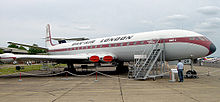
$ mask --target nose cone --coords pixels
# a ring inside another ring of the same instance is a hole
[[[216,47],[212,42],[210,45],[210,49],[208,50],[210,50],[209,54],[211,54],[215,52],[216,51]]]

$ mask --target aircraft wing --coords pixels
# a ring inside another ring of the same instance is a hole
[[[8,42],[9,44],[22,45],[20,46],[31,47],[45,50],[47,51],[48,49],[43,47],[35,46],[24,44],[13,42]]]
[[[115,58],[116,60],[116,56],[112,55],[114,54],[106,53],[86,53],[71,55],[20,55],[5,53],[7,54],[1,54],[0,57],[0,61],[4,62],[4,60],[9,60],[9,59],[13,61],[25,61],[34,60],[38,61],[36,60],[43,61],[52,61],[61,63],[65,63],[69,62],[74,63],[86,63],[103,62],[110,62],[114,60]]]

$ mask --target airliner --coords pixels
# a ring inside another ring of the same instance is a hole
[[[219,61],[219,59],[215,57],[201,57],[203,58],[199,58],[197,59],[203,61],[201,62],[210,63],[214,63]]]
[[[123,65],[123,61],[124,62],[134,61],[134,55],[141,55],[144,51],[149,52],[152,50],[152,46],[156,43],[159,43],[160,46],[164,45],[165,55],[165,61],[169,61],[181,59],[196,59],[202,57],[208,56],[216,51],[216,47],[208,38],[201,34],[192,31],[184,30],[173,29],[169,30],[163,30],[147,32],[135,33],[123,35],[108,37],[93,39],[86,39],[79,41],[75,41],[67,43],[66,41],[60,41],[59,44],[53,44],[50,29],[50,25],[47,25],[47,30],[45,42],[47,46],[46,46],[48,51],[48,55],[19,55],[6,53],[0,55],[0,59],[3,63],[4,61],[9,59],[13,61],[18,60],[47,60],[54,61],[60,63],[64,63],[68,65],[68,68],[74,68],[72,64],[79,63],[118,63],[116,69]]]

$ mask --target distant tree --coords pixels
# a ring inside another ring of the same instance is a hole
[[[42,53],[46,53],[46,51],[38,48],[30,47],[29,48],[28,53],[33,54]],[[32,45],[37,47],[39,45],[36,44],[34,44]]]
[[[18,46],[14,44],[11,44],[7,46],[10,48],[18,48]]]
[[[3,54],[4,52],[1,48],[0,50],[0,54]]]
[[[22,46],[21,46],[19,47],[17,48],[19,49],[24,50],[28,50]]]
[[[33,54],[41,53],[45,53],[47,52],[41,49],[30,47],[28,51],[28,53]]]

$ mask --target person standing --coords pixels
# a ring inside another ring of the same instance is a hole
[[[182,62],[180,61],[182,60],[178,60],[177,68],[179,80],[179,82],[183,82],[183,74],[184,66]]]

